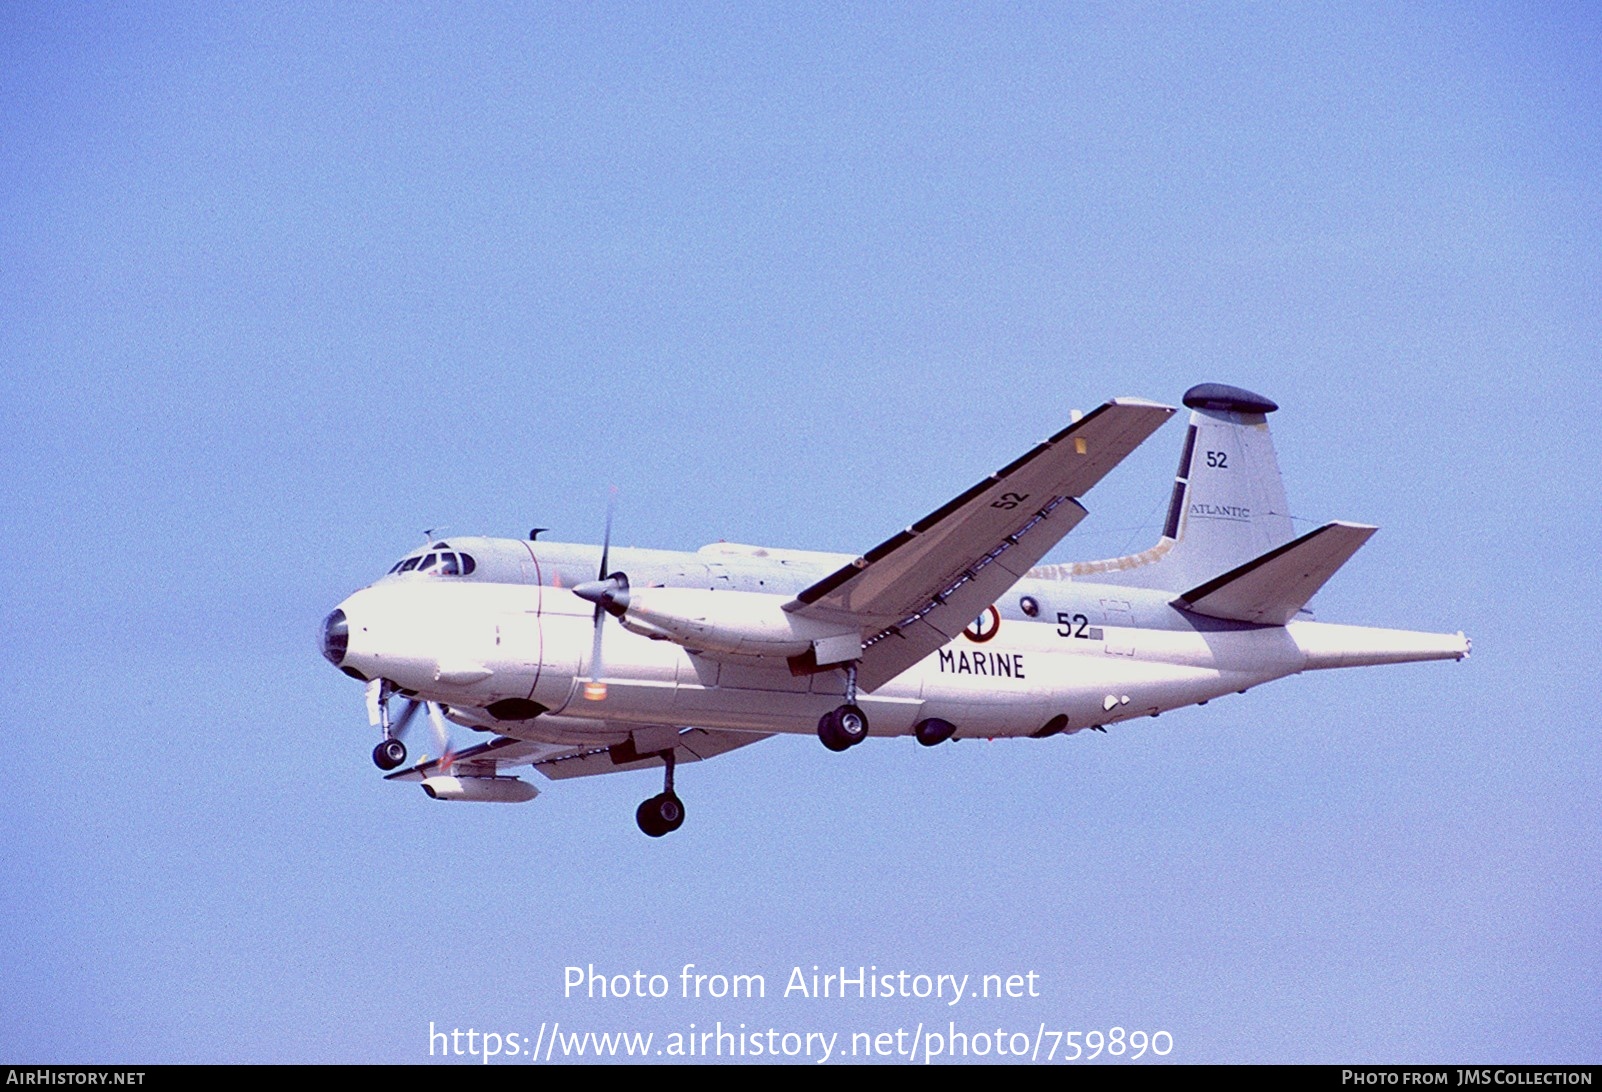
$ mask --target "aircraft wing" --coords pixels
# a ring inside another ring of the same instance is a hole
[[[1087,492],[1175,412],[1174,408],[1138,399],[1117,399],[1101,406],[906,529],[800,593],[785,609],[802,616],[834,623],[855,623],[863,633],[863,650],[858,672],[858,685],[871,692],[951,640],[1039,561],[1087,512],[1075,499]]]
[[[653,753],[640,756],[626,744],[610,746],[578,746],[533,742],[505,736],[442,758],[433,758],[386,776],[386,780],[420,781],[437,774],[465,777],[495,777],[505,767],[530,765],[549,778],[561,779],[662,766],[662,759]],[[699,761],[769,738],[770,734],[719,731],[697,728],[680,728],[674,749],[677,763]]]
[[[657,754],[633,755],[622,746],[588,748],[534,762],[535,768],[550,779],[561,779],[602,774],[624,770],[646,769],[663,765],[663,760]],[[749,733],[690,728],[680,729],[674,759],[679,763],[703,760],[770,738],[772,733]]]

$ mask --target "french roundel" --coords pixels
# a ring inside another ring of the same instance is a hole
[[[964,635],[974,643],[985,643],[993,639],[999,631],[1000,619],[998,608],[992,605],[964,630]]]

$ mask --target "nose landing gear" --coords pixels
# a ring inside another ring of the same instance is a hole
[[[658,753],[664,762],[664,791],[642,802],[636,810],[636,821],[642,832],[651,837],[660,837],[678,829],[684,823],[685,811],[682,802],[674,792],[675,753],[671,748]]]
[[[376,745],[373,751],[373,761],[378,768],[385,771],[393,770],[405,762],[407,755],[406,749],[399,739],[388,738]]]
[[[396,768],[405,762],[407,755],[406,748],[398,737],[405,730],[419,703],[415,700],[411,701],[403,712],[397,724],[392,725],[389,713],[389,701],[395,687],[387,679],[376,679],[369,682],[367,695],[370,721],[373,725],[380,728],[383,738],[371,754],[377,768],[387,772]]]

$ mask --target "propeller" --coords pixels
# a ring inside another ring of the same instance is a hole
[[[441,706],[434,702],[426,702],[428,717],[432,728],[436,743],[440,750],[438,769],[440,773],[448,773],[454,757]]]
[[[389,733],[392,738],[402,739],[418,709],[423,703],[416,699],[409,699],[398,719],[391,723]]]
[[[590,666],[590,680],[583,686],[583,694],[586,700],[596,701],[604,699],[607,694],[602,658],[603,626],[605,617],[609,613],[621,617],[628,605],[628,577],[622,573],[608,573],[609,549],[616,495],[615,486],[609,498],[601,556],[597,580],[577,585],[572,590],[577,596],[595,604],[592,655]]]

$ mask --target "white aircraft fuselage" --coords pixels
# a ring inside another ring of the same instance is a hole
[[[443,543],[476,559],[472,575],[434,576],[430,572],[389,575],[341,603],[350,634],[341,667],[443,705],[458,722],[541,742],[612,744],[627,738],[627,727],[675,723],[744,732],[814,734],[820,717],[840,703],[847,683],[840,671],[794,676],[783,658],[715,657],[609,625],[604,635],[605,698],[587,701],[595,607],[570,590],[596,575],[601,546],[458,536]],[[907,735],[923,719],[949,720],[957,738],[1033,736],[1075,732],[1195,704],[1310,669],[1463,658],[1469,647],[1464,637],[1303,621],[1264,626],[1191,614],[1172,606],[1170,592],[1092,583],[1025,578],[953,641],[857,702],[868,714],[874,736]],[[749,615],[778,614],[785,603],[852,557],[719,544],[691,553],[613,548],[610,559],[638,586],[658,584],[735,599]],[[530,710],[501,702],[533,702],[544,710],[533,718],[496,720],[486,709]]]
[[[1305,604],[1377,529],[1336,520],[1300,534],[1293,528],[1267,423],[1275,403],[1242,389],[1206,383],[1185,393],[1192,412],[1161,538],[1140,555],[1071,564],[1041,564],[1042,557],[1086,515],[1079,499],[1175,411],[1140,399],[1113,399],[862,556],[715,543],[692,553],[500,538],[453,537],[420,547],[325,618],[322,654],[342,671],[367,683],[369,720],[382,734],[373,761],[387,772],[407,760],[402,734],[417,711],[427,709],[440,753],[389,777],[419,782],[435,798],[508,802],[530,800],[539,790],[504,771],[525,764],[554,779],[660,765],[665,788],[636,812],[642,831],[657,837],[683,823],[683,805],[672,789],[675,764],[711,757],[777,733],[813,734],[835,752],[875,737],[911,735],[930,747],[954,738],[1045,737],[1079,732],[1200,703],[1306,670],[1465,658],[1467,637],[1315,622]],[[449,743],[446,720],[489,734],[489,741],[456,752]],[[408,703],[392,723],[388,703],[397,694]]]

